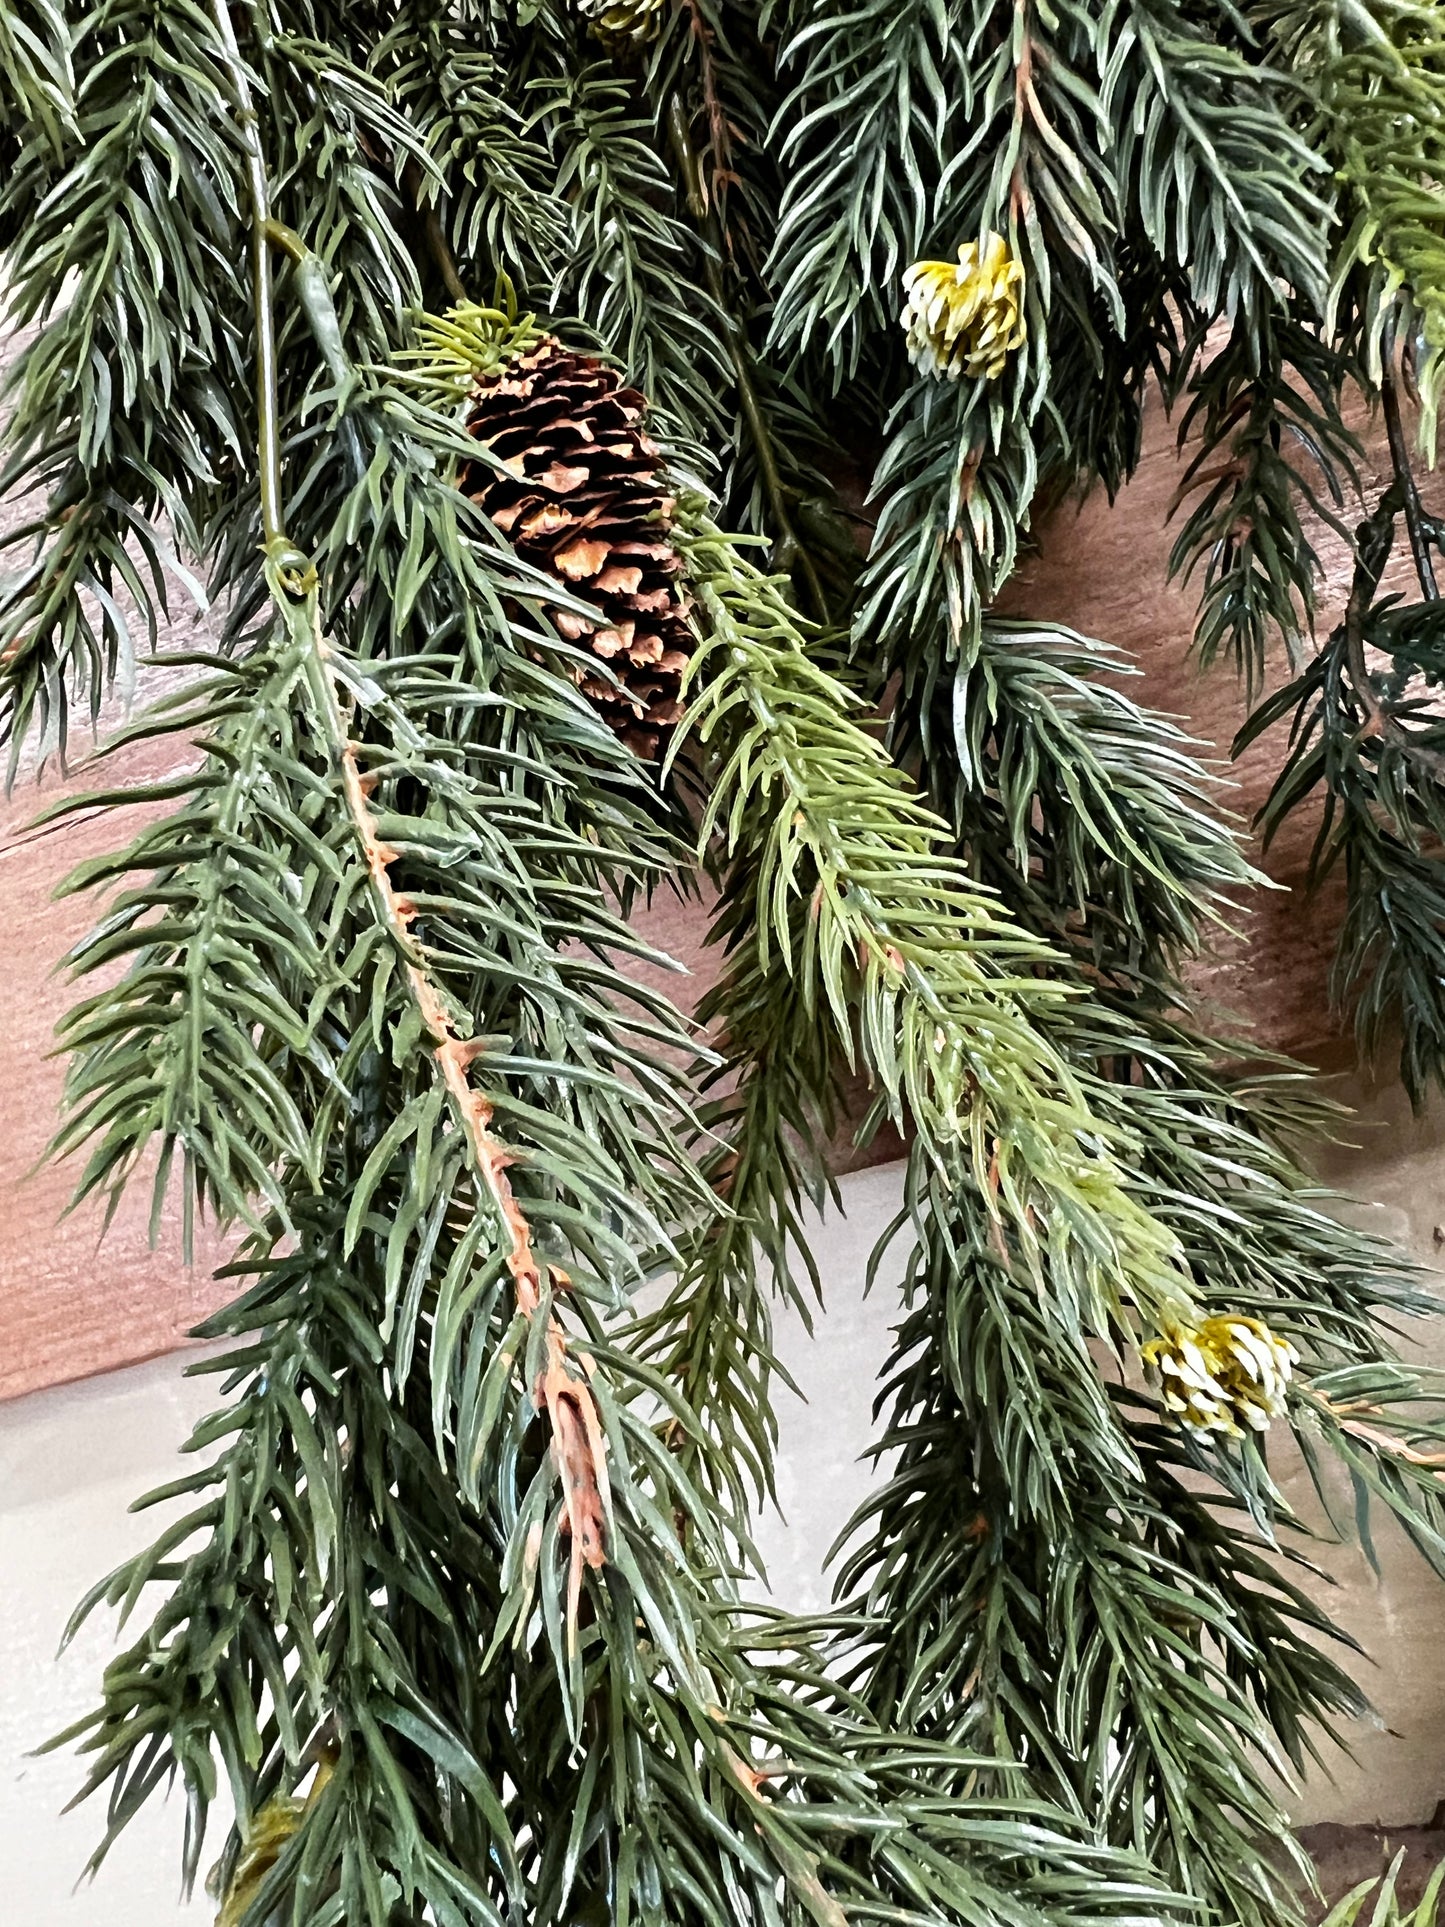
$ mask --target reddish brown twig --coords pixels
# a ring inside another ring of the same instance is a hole
[[[360,767],[360,744],[345,737],[340,762],[347,805],[379,905],[404,962],[409,988],[433,1044],[433,1055],[460,1126],[468,1136],[477,1177],[496,1208],[509,1240],[507,1263],[518,1309],[531,1321],[541,1312],[548,1282],[533,1246],[531,1228],[507,1176],[514,1154],[491,1132],[494,1110],[486,1094],[472,1085],[471,1067],[484,1048],[481,1040],[459,1036],[444,999],[428,972],[425,954],[411,930],[416,907],[394,887],[390,868],[400,854],[381,838],[370,800],[378,779]],[[579,1368],[572,1361],[566,1331],[553,1313],[546,1312],[546,1362],[533,1387],[534,1402],[550,1421],[553,1457],[561,1480],[571,1552],[568,1604],[569,1640],[575,1642],[584,1566],[597,1571],[606,1563],[606,1521],[611,1509],[605,1436],[583,1359]],[[318,634],[318,647],[324,665],[327,650]]]

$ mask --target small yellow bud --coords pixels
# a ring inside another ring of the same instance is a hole
[[[900,321],[908,336],[909,357],[914,366],[940,377],[956,380],[961,373],[990,381],[1002,374],[1009,354],[1023,344],[1026,334],[1021,305],[1025,271],[1000,235],[988,231],[981,244],[969,241],[958,248],[958,263],[922,261],[905,271],[903,281],[908,298]]]
[[[310,1788],[304,1799],[277,1794],[256,1813],[245,1833],[243,1843],[221,1901],[214,1927],[238,1927],[266,1879],[301,1826],[308,1809],[316,1802],[334,1771],[336,1752],[331,1746],[320,1759]],[[220,1867],[215,1868],[207,1885],[214,1898]]]
[[[594,37],[609,51],[624,53],[643,46],[657,36],[662,24],[664,0],[583,0],[582,12]]]
[[[216,1919],[216,1927],[237,1927],[266,1879],[300,1826],[305,1812],[305,1801],[277,1795],[258,1811],[248,1829]]]
[[[1291,1344],[1276,1337],[1261,1320],[1243,1316],[1212,1316],[1196,1328],[1175,1323],[1140,1348],[1145,1366],[1160,1388],[1162,1405],[1181,1423],[1209,1433],[1240,1437],[1246,1430],[1263,1431],[1285,1411],[1288,1384],[1299,1355]]]

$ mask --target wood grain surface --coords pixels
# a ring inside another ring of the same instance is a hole
[[[62,1069],[51,1054],[55,1021],[69,996],[55,966],[94,911],[84,900],[51,901],[54,887],[76,862],[119,839],[116,818],[81,817],[57,828],[35,829],[35,810],[62,787],[53,779],[23,783],[0,815],[0,980],[6,987],[0,1058],[5,1130],[0,1135],[0,1193],[8,1205],[0,1221],[0,1397],[140,1360],[173,1347],[220,1294],[206,1262],[189,1271],[181,1262],[176,1226],[168,1221],[155,1250],[148,1244],[145,1196],[128,1199],[103,1239],[100,1210],[87,1207],[62,1217],[74,1174],[53,1166],[35,1168],[54,1127]],[[1058,619],[1130,650],[1146,673],[1131,689],[1184,721],[1193,735],[1225,751],[1244,713],[1241,693],[1227,668],[1199,678],[1186,658],[1195,597],[1165,578],[1171,533],[1165,522],[1180,472],[1170,428],[1155,407],[1140,472],[1113,506],[1100,497],[1055,511],[1038,530],[1038,554],[1025,561],[1009,593],[1010,610]],[[1298,891],[1312,830],[1306,817],[1283,838],[1264,867],[1280,889],[1261,893],[1238,933],[1221,935],[1198,974],[1200,992],[1212,1005],[1252,1024],[1256,1038],[1321,1061],[1349,1054],[1328,1013],[1326,982],[1339,910],[1333,895],[1304,903]],[[717,959],[703,944],[705,906],[664,900],[639,919],[650,937],[691,973],[668,981],[673,994],[690,1007],[705,986]],[[1258,804],[1278,763],[1280,742],[1259,744],[1235,770],[1234,808],[1246,817]],[[113,763],[108,776],[136,784],[174,765],[185,750],[168,743],[128,750]],[[1326,622],[1342,604],[1349,565],[1341,542],[1321,539],[1328,574],[1320,605]]]
[[[21,783],[0,816],[0,981],[5,987],[0,1036],[0,1099],[5,1127],[0,1134],[0,1196],[7,1202],[0,1229],[0,1397],[129,1363],[174,1348],[220,1295],[210,1271],[216,1253],[202,1243],[194,1269],[182,1264],[177,1223],[167,1222],[154,1250],[148,1238],[148,1186],[140,1184],[105,1231],[103,1209],[86,1207],[64,1215],[76,1172],[41,1161],[57,1122],[63,1066],[54,1055],[54,1025],[73,997],[58,967],[68,948],[94,920],[95,903],[76,897],[53,901],[54,889],[79,861],[119,844],[142,820],[139,812],[86,814],[37,828],[37,807],[66,791],[94,787],[95,773],[65,782]],[[175,743],[119,753],[107,771],[111,780],[133,785],[172,768],[180,758]]]

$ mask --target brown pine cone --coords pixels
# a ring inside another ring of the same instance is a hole
[[[646,401],[603,363],[548,338],[478,387],[468,429],[502,464],[500,471],[481,460],[467,466],[459,484],[528,562],[547,571],[598,613],[592,620],[560,612],[553,618],[561,634],[584,645],[618,680],[577,667],[576,680],[607,721],[638,755],[652,759],[682,712],[681,681],[694,643],[686,617],[690,606],[677,581],[682,563],[669,538],[674,504],[659,479],[659,451],[643,431]]]

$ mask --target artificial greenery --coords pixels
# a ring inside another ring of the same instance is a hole
[[[196,1432],[180,1519],[90,1596],[132,1623],[79,1740],[113,1836],[164,1783],[184,1788],[189,1882],[222,1773],[237,1819],[211,1858],[223,1927],[612,1923],[1279,1922],[1299,1908],[1279,1781],[1364,1702],[1332,1651],[1349,1643],[1295,1579],[1310,1542],[1271,1473],[1274,1442],[1291,1430],[1341,1531],[1364,1533],[1378,1502],[1445,1574],[1440,1386],[1393,1354],[1391,1321],[1433,1306],[1410,1268],[1340,1219],[1299,1160],[1333,1115],[1296,1068],[1201,1027],[1187,967],[1256,881],[1196,746],[1131,693],[1116,650],[996,607],[1041,502],[1131,473],[1149,392],[1173,409],[1186,450],[1173,568],[1200,583],[1199,652],[1274,688],[1249,729],[1297,718],[1265,827],[1324,791],[1317,867],[1342,862],[1349,895],[1338,988],[1372,1042],[1399,1032],[1412,1095],[1445,1075],[1445,740],[1437,719],[1440,527],[1422,507],[1407,420],[1431,449],[1445,354],[1442,43],[1427,5],[877,0],[855,7],[684,0],[401,0],[383,9],[270,0],[0,0],[0,218],[15,333],[6,404],[0,702],[12,781],[38,759],[94,769],[64,810],[154,806],[132,841],[72,879],[100,897],[60,1036],[72,1064],[56,1150],[76,1154],[82,1196],[150,1186],[155,1236],[212,1216],[234,1236],[234,1302],[206,1325],[219,1408]],[[885,1122],[906,1140],[905,1207],[872,1263],[904,1308],[879,1387],[881,1486],[841,1539],[837,1611],[813,1623],[759,1607],[749,1517],[774,1491],[772,1301],[828,1295],[805,1237],[841,1129],[866,1143]],[[706,881],[721,968],[693,1026],[663,996],[633,906]],[[108,749],[164,737],[188,746],[164,781],[107,789]],[[1322,542],[1354,544],[1353,592],[1324,643],[1314,637]],[[168,691],[90,752],[84,729],[154,661]],[[1370,487],[1357,400],[1383,412],[1391,476]],[[203,646],[171,648],[165,618],[194,598],[212,608]],[[1397,535],[1420,593],[1381,593]]]
[[[1406,1904],[1400,1893],[1401,1875],[1407,1855],[1403,1849],[1397,1853],[1383,1876],[1363,1881],[1337,1901],[1325,1916],[1328,1927],[1355,1927],[1368,1904],[1371,1927],[1433,1927],[1438,1916],[1441,1886],[1445,1884],[1445,1870],[1438,1866],[1429,1873],[1418,1899],[1413,1906]]]

